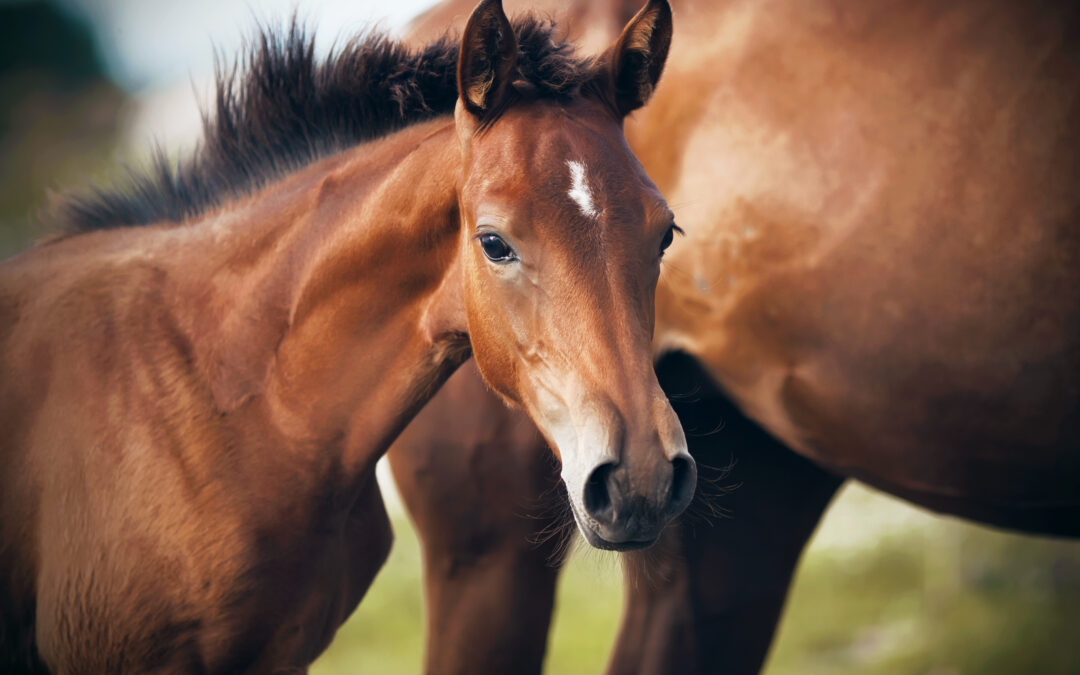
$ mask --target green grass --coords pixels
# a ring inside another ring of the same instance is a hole
[[[560,578],[556,604],[556,610],[546,661],[546,672],[564,675],[594,675],[603,671],[616,634],[623,607],[622,570],[615,554],[586,550],[578,547]]]
[[[889,674],[893,673],[1080,674],[1080,543],[1008,535],[950,520],[925,518],[926,526],[882,539],[872,548],[858,553],[811,550],[797,578],[768,671],[774,675],[829,673]]]
[[[771,675],[862,674],[1076,674],[1080,666],[1080,543],[1009,535],[928,514],[856,486],[845,491],[816,536],[800,570],[766,672]],[[396,545],[389,561],[363,603],[313,669],[314,675],[373,673],[380,675],[413,674],[421,672],[423,622],[418,545],[407,518],[395,515]],[[591,675],[603,671],[622,609],[621,570],[612,555],[578,551],[561,579],[545,672],[555,675]]]

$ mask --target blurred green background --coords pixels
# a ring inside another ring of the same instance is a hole
[[[765,672],[771,675],[886,674],[960,675],[965,674],[1080,674],[1080,543],[1013,535],[930,514],[856,484],[847,485],[833,504],[805,555]],[[391,557],[364,601],[314,668],[313,675],[368,673],[388,675],[420,673],[423,617],[419,548],[410,524],[391,500],[396,539]],[[555,675],[592,675],[602,672],[616,632],[622,606],[621,571],[616,555],[578,547],[560,580],[553,631],[549,639],[546,672]]]
[[[1010,535],[929,514],[853,484],[838,497],[805,556],[766,671],[775,675],[829,673],[914,673],[934,675],[977,673],[1080,673],[1080,543]],[[92,1],[79,14],[68,3],[0,1],[0,257],[11,255],[53,231],[45,211],[51,191],[113,176],[121,161],[140,161],[152,141],[142,130],[166,123],[158,111],[176,108],[170,95],[127,85],[104,64],[99,36],[83,18]],[[419,673],[421,663],[423,614],[418,545],[408,520],[390,496],[397,541],[389,561],[363,603],[313,670],[314,675]],[[578,549],[561,580],[546,672],[558,675],[601,673],[616,630],[622,606],[621,572],[616,555]],[[127,4],[147,11],[150,2]],[[126,3],[107,3],[114,13]]]

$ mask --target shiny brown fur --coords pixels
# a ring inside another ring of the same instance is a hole
[[[628,606],[610,669],[612,673],[755,672],[763,661],[799,552],[842,477],[854,477],[936,510],[1028,532],[1080,536],[1080,158],[1080,21],[1075,3],[717,2],[687,0],[674,5],[677,34],[664,80],[649,108],[627,123],[628,139],[673,205],[688,236],[668,256],[658,289],[657,350],[690,355],[660,366],[669,393],[687,394],[680,382],[706,377],[688,391],[702,391],[703,404],[674,401],[701,466],[736,462],[726,481],[741,487],[719,501],[734,517],[709,526],[690,520],[670,529],[663,544],[628,563]],[[431,461],[420,428],[390,454],[406,502],[414,512],[465,494],[451,486],[494,471],[498,460],[441,466],[446,491],[417,491],[409,474]],[[500,651],[535,654],[542,634],[519,646],[495,643],[484,616],[455,613],[455,635],[429,634],[429,654],[454,654],[449,637],[486,648],[428,664],[430,673],[491,672],[482,656]],[[482,587],[501,551],[520,548],[520,524],[509,527],[501,544],[488,531],[483,555],[451,577],[427,571],[430,614],[447,616],[439,600],[466,586],[496,602],[503,586]],[[428,562],[470,547],[470,519],[419,522]],[[626,8],[619,2],[546,3],[579,34],[597,34]],[[421,34],[452,20],[460,10],[450,1],[421,17]],[[482,493],[460,511],[498,510]],[[428,407],[460,407],[450,389]],[[538,608],[550,603],[547,580],[534,595]],[[439,433],[445,457],[451,438]]]
[[[609,448],[632,473],[626,496],[641,506],[631,534],[638,537],[653,494],[669,519],[679,504],[665,500],[682,434],[651,370],[652,299],[669,212],[622,139],[622,115],[646,101],[620,82],[640,82],[636,68],[658,67],[643,47],[616,43],[601,61],[576,61],[531,19],[512,27],[496,0],[484,0],[458,43],[439,42],[418,58],[376,37],[349,49],[345,60],[360,73],[314,67],[308,43],[293,34],[281,48],[263,41],[242,92],[225,91],[201,150],[175,173],[159,162],[157,176],[136,182],[132,195],[106,193],[67,210],[80,232],[30,250],[0,265],[0,623],[0,670],[106,673],[303,672],[360,600],[390,548],[391,532],[374,477],[374,464],[411,417],[470,353],[503,397],[531,406],[540,367],[559,355],[562,378],[596,411],[611,438],[658,440]],[[589,164],[601,216],[586,222],[574,215],[568,159]],[[481,250],[476,225],[516,243],[517,262],[491,263]],[[665,3],[655,1],[632,27],[666,43]],[[604,379],[580,368],[613,360],[636,365]],[[349,111],[377,127],[357,136]],[[355,109],[338,96],[372,97]]]

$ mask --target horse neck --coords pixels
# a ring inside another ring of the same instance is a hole
[[[320,461],[362,469],[372,465],[407,420],[468,354],[468,342],[458,332],[438,330],[439,317],[455,313],[461,285],[453,275],[460,233],[456,184],[460,159],[451,122],[442,119],[405,130],[316,165],[256,195],[239,208],[215,216],[200,226],[181,268],[190,270],[182,304],[194,308],[189,320],[195,355],[221,412],[245,420],[248,427],[271,430],[284,444],[319,455]]]

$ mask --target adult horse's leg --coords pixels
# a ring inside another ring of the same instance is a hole
[[[523,414],[512,411],[486,389],[471,361],[458,371],[396,441],[389,455],[396,482],[417,529],[423,551],[427,622],[426,673],[540,673],[553,603],[561,549],[572,527],[554,460],[535,427]]]
[[[654,549],[627,555],[627,606],[614,653],[609,664],[609,673],[755,673],[761,668],[783,606],[790,580],[803,548],[842,480],[787,449],[743,416],[714,389],[690,359],[680,356],[667,358],[657,371],[685,427],[690,447],[703,475],[698,488],[714,509],[720,506],[730,518],[693,506]],[[715,496],[729,485],[735,487],[727,495]]]

